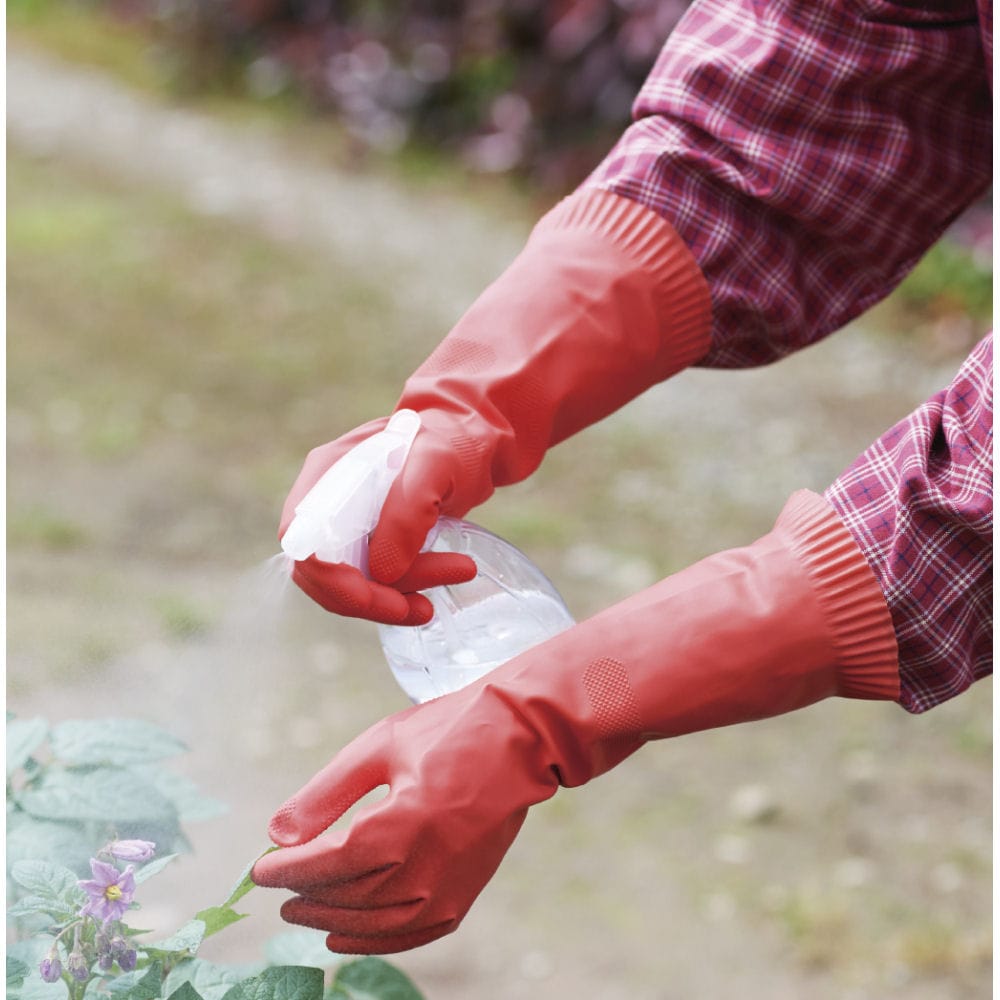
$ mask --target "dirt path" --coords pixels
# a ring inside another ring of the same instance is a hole
[[[829,704],[771,723],[702,735],[645,750],[631,765],[536,809],[507,861],[457,935],[397,959],[433,1000],[552,999],[697,1000],[736,996],[772,1000],[947,1000],[990,996],[990,688],[986,686],[918,721],[886,706]],[[254,613],[262,591],[246,569],[268,552],[273,525],[267,505],[229,523],[196,520],[219,464],[197,428],[113,468],[39,446],[31,403],[15,415],[10,454],[12,503],[69,492],[91,521],[97,544],[62,551],[16,546],[10,556],[9,707],[53,717],[131,713],[159,720],[193,746],[188,773],[234,807],[229,817],[194,827],[196,854],[183,862],[182,881],[147,908],[148,924],[167,930],[226,892],[236,869],[260,847],[269,810],[350,737],[402,703],[365,626],[336,622],[297,602],[284,614],[281,635]],[[524,527],[525,509],[551,524],[566,516],[562,476],[596,499],[581,521],[589,535],[540,549],[580,617],[652,581],[659,572],[763,531],[789,491],[804,485],[819,490],[877,433],[949,379],[955,358],[934,361],[854,329],[771,370],[733,374],[693,372],[648,394],[580,440],[561,447],[534,481],[490,502],[484,522]],[[443,329],[518,249],[531,220],[373,174],[344,174],[288,150],[267,126],[234,124],[135,95],[102,76],[14,48],[8,52],[8,129],[12,152],[81,171],[90,185],[167,194],[200,215],[252,229],[288,247],[308,245],[338,271],[393,275],[386,328]],[[165,586],[225,611],[212,635],[183,641],[147,631],[144,604]],[[83,674],[55,670],[53,636],[83,635],[98,612],[130,641]],[[252,960],[278,924],[274,897],[256,893],[243,937],[219,939],[219,960]],[[178,534],[159,549],[119,529],[138,512]],[[184,541],[238,530],[248,533],[253,560]],[[37,403],[53,434],[72,411]],[[97,377],[82,365],[78,382]]]
[[[462,205],[458,199],[409,195],[382,176],[331,171],[329,166],[289,156],[280,139],[266,128],[228,124],[195,111],[164,105],[127,90],[101,74],[64,65],[37,53],[13,49],[8,54],[8,133],[14,144],[38,154],[73,158],[113,172],[126,181],[157,185],[177,194],[198,213],[250,221],[280,241],[313,241],[336,257],[353,261],[359,267],[391,272],[399,300],[413,309],[438,313],[443,323],[502,268],[523,242],[525,225],[492,218],[485,229],[483,212]],[[427,283],[428,232],[439,247],[450,249],[449,282]]]

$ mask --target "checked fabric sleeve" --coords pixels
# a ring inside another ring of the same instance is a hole
[[[992,53],[992,3],[982,0],[929,0],[923,3],[876,0],[695,0],[666,42],[633,107],[634,122],[585,184],[636,200],[668,220],[692,252],[712,291],[712,346],[700,366],[741,367],[774,361],[838,329],[891,291],[962,210],[991,185],[992,109],[989,67]]]
[[[872,444],[826,491],[826,497],[854,536],[879,580],[891,614],[899,648],[901,703],[907,710],[920,713],[968,688],[975,680],[992,673],[992,333],[972,351],[953,382]]]

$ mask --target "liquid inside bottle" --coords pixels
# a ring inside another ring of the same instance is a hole
[[[425,626],[379,626],[380,641],[394,677],[413,702],[422,702],[458,689],[525,651],[576,624],[553,584],[518,548],[474,524],[450,518],[441,518],[428,538],[429,550],[458,552],[472,556],[479,570],[477,577],[466,583],[434,588],[425,592],[434,607],[434,617]]]

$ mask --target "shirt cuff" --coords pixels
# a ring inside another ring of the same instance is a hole
[[[661,326],[662,346],[660,379],[671,376],[700,361],[710,349],[711,300],[708,284],[689,249],[671,225],[658,213],[629,198],[597,189],[581,189],[560,202],[539,221],[532,233],[579,234],[589,242],[596,238],[624,253],[649,280]]]

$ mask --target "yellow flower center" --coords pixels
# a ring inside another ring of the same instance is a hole
[[[122,890],[117,884],[113,884],[106,887],[104,894],[106,899],[113,902],[119,900],[122,896]]]

